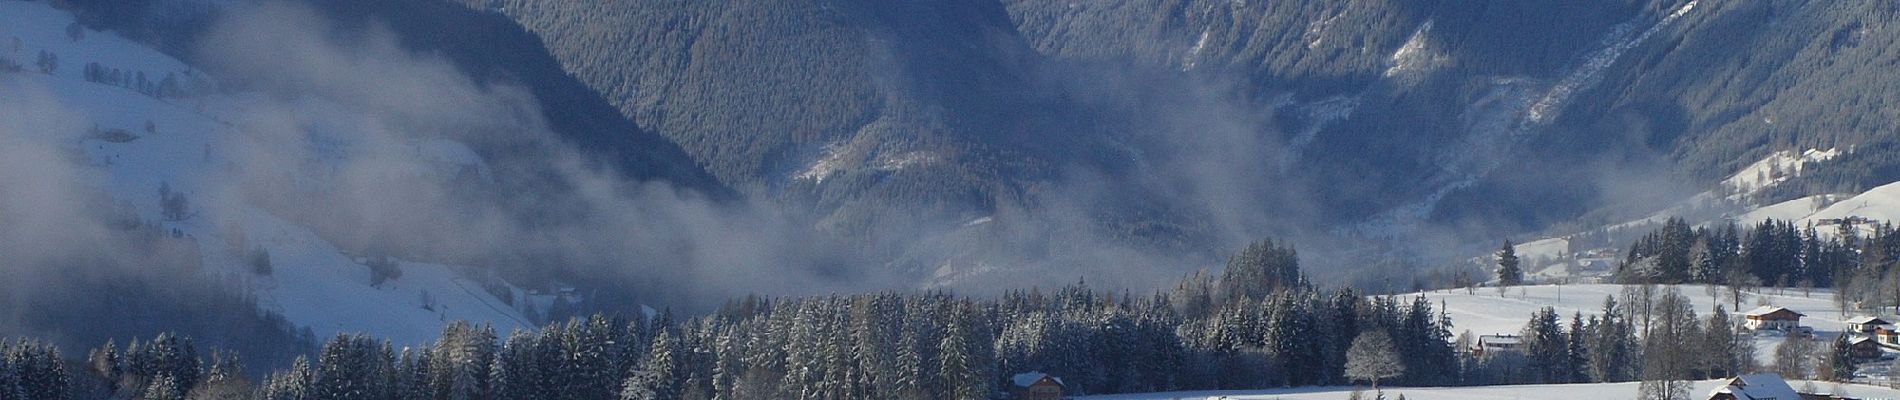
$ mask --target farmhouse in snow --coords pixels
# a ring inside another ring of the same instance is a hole
[[[1725,385],[1714,389],[1709,393],[1708,400],[1796,400],[1805,398],[1799,394],[1778,375],[1774,374],[1751,374],[1734,378]]]
[[[1473,355],[1479,357],[1483,357],[1489,354],[1496,354],[1504,352],[1522,352],[1523,341],[1522,337],[1518,335],[1481,335],[1471,350]]]
[[[1011,400],[1063,400],[1063,382],[1055,376],[1038,372],[1029,372],[1014,375],[1011,380]]]
[[[1878,329],[1891,323],[1880,318],[1872,316],[1860,316],[1843,321],[1847,324],[1846,328],[1850,331],[1872,334]]]
[[[1771,306],[1761,306],[1744,313],[1744,327],[1753,330],[1774,330],[1791,331],[1800,326],[1799,319],[1805,315],[1783,307]]]
[[[1858,336],[1848,340],[1850,356],[1856,359],[1876,359],[1881,357],[1883,352],[1880,345],[1875,338],[1866,336]]]
[[[1881,345],[1891,347],[1900,347],[1900,332],[1888,327],[1879,327],[1872,334]]]

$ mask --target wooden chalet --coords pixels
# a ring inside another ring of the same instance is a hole
[[[1891,325],[1891,323],[1878,317],[1870,316],[1860,316],[1844,321],[1849,331],[1872,334],[1877,330],[1885,326]]]
[[[1014,375],[1011,380],[1012,386],[1009,397],[1014,400],[1063,400],[1063,390],[1065,386],[1061,379],[1049,374],[1037,372],[1029,372]]]
[[[1782,307],[1772,306],[1761,306],[1744,313],[1744,327],[1751,330],[1769,330],[1792,331],[1800,326],[1800,318],[1806,315]]]

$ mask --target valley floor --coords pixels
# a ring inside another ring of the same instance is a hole
[[[1386,399],[1394,399],[1402,394],[1409,400],[1497,400],[1516,399],[1571,400],[1626,399],[1636,398],[1638,382],[1619,383],[1453,387],[1385,388]],[[1088,400],[1213,400],[1217,399],[1238,400],[1333,400],[1348,399],[1354,389],[1347,387],[1311,387],[1242,391],[1210,391],[1168,392],[1077,397]],[[1815,390],[1864,399],[1900,399],[1900,390],[1870,385],[1811,382]],[[1701,399],[1725,380],[1696,381],[1690,398]],[[1789,382],[1796,389],[1806,391],[1805,382]],[[1366,392],[1362,398],[1371,398],[1371,392]]]

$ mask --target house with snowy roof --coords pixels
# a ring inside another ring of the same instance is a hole
[[[1752,330],[1771,330],[1792,331],[1800,326],[1799,319],[1805,315],[1783,307],[1773,306],[1761,306],[1743,313],[1744,319],[1743,327]]]
[[[1064,384],[1061,379],[1049,374],[1031,371],[1014,375],[1011,379],[1011,400],[1059,400],[1063,399]]]
[[[1471,350],[1474,356],[1481,357],[1503,353],[1515,352],[1521,353],[1523,345],[1523,338],[1518,335],[1481,335]]]
[[[1868,336],[1858,336],[1848,340],[1850,356],[1856,359],[1875,359],[1880,358],[1883,354],[1881,346],[1874,337]]]
[[[1726,385],[1717,387],[1708,394],[1708,400],[1802,400],[1802,396],[1776,373],[1745,375],[1731,379]]]
[[[1870,316],[1859,316],[1843,321],[1847,326],[1847,330],[1851,331],[1871,334],[1877,330],[1885,326],[1891,325],[1891,323],[1878,317]]]

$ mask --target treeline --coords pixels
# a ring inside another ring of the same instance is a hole
[[[180,80],[175,73],[168,72],[161,78],[157,80],[148,79],[144,71],[123,69],[104,66],[96,62],[90,62],[85,65],[83,76],[86,81],[131,89],[143,95],[160,99],[170,99],[191,97],[210,92],[211,84],[191,71],[186,71],[186,79]]]
[[[1033,289],[981,300],[942,293],[884,293],[781,299],[736,299],[712,314],[679,320],[668,311],[631,318],[596,315],[502,336],[490,327],[455,322],[432,344],[407,348],[366,336],[345,334],[331,338],[313,358],[302,357],[253,384],[235,354],[217,353],[205,363],[189,340],[170,335],[120,348],[111,344],[94,350],[57,396],[33,398],[256,399],[285,400],[348,399],[854,399],[858,398],[953,399],[987,398],[1008,388],[1011,375],[1038,370],[1063,378],[1071,395],[1354,384],[1374,375],[1383,383],[1414,386],[1643,381],[1646,389],[1677,391],[1684,381],[1754,371],[1752,342],[1736,334],[1734,321],[1720,308],[1704,321],[1677,290],[1648,285],[1629,285],[1621,303],[1608,298],[1600,316],[1571,315],[1568,325],[1548,307],[1533,316],[1522,333],[1521,351],[1470,352],[1479,345],[1468,333],[1453,340],[1450,318],[1424,298],[1368,297],[1348,289],[1321,291],[1306,284],[1293,249],[1264,241],[1231,258],[1220,280],[1197,273],[1166,292],[1143,296],[1096,290],[1080,282],[1047,293]],[[1397,366],[1370,373],[1345,368],[1356,354],[1375,354]],[[1354,342],[1391,343],[1374,349],[1354,349]],[[1799,368],[1818,363],[1790,361]]]
[[[1822,221],[1822,226],[1798,226],[1789,221],[1765,220],[1744,230],[1733,223],[1711,227],[1692,228],[1682,219],[1670,219],[1659,229],[1643,236],[1631,245],[1617,275],[1618,282],[1626,283],[1703,283],[1751,286],[1773,285],[1779,287],[1834,287],[1843,282],[1859,282],[1863,277],[1878,282],[1894,271],[1895,256],[1900,254],[1900,235],[1896,235],[1892,224],[1851,218]],[[1821,234],[1823,229],[1833,231],[1832,235]]]
[[[1467,358],[1466,374],[1469,381],[1499,384],[1532,384],[1643,381],[1642,390],[1673,392],[1687,390],[1686,381],[1733,376],[1758,370],[1753,341],[1738,331],[1737,321],[1720,305],[1705,319],[1697,316],[1690,301],[1675,288],[1665,289],[1655,285],[1633,285],[1625,287],[1623,303],[1607,296],[1599,314],[1586,317],[1579,312],[1566,319],[1549,306],[1533,314],[1520,335],[1520,351],[1490,352]],[[1461,348],[1475,348],[1477,339],[1465,333],[1458,340]],[[1684,398],[1687,393],[1669,398]]]
[[[95,350],[59,398],[466,399],[642,399],[867,398],[952,399],[985,398],[1005,388],[1011,374],[1038,370],[1063,377],[1072,393],[1109,393],[1348,384],[1344,365],[1353,339],[1373,331],[1390,338],[1393,353],[1408,372],[1381,382],[1411,385],[1463,384],[1447,318],[1424,299],[1369,298],[1349,290],[1322,292],[1303,283],[1292,248],[1262,243],[1233,258],[1222,282],[1197,274],[1169,292],[1143,296],[1094,290],[1081,282],[1046,294],[1039,290],[1018,291],[988,300],[937,293],[887,293],[784,299],[748,298],[734,301],[709,315],[677,321],[669,312],[629,319],[595,315],[501,337],[490,327],[455,323],[433,344],[410,349],[356,334],[331,338],[313,358],[302,358],[254,383],[245,379],[235,356],[224,353],[205,363],[188,341],[171,335],[120,349],[110,344]]]

